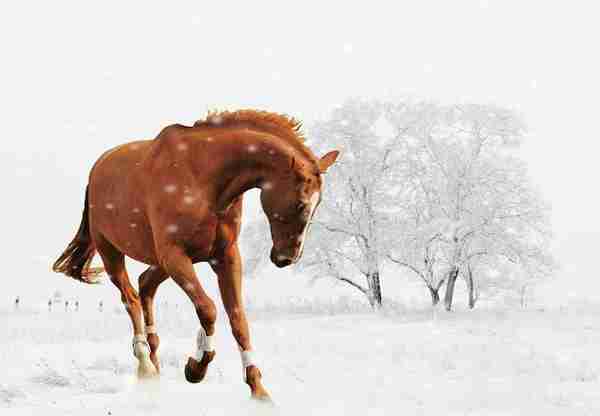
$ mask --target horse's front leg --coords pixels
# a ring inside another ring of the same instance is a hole
[[[193,304],[200,322],[200,326],[197,337],[197,348],[196,357],[189,357],[184,373],[187,381],[193,383],[197,383],[203,380],[206,374],[209,363],[214,359],[215,355],[214,347],[212,342],[215,331],[216,309],[212,300],[205,292],[197,278],[191,259],[186,255],[182,249],[175,247],[167,252],[163,259],[164,266],[163,268],[184,291],[188,296]]]
[[[237,244],[233,243],[225,250],[223,259],[218,259],[217,263],[211,263],[211,265],[218,276],[218,281],[222,299],[226,311],[228,315],[233,335],[237,342],[241,357],[242,365],[245,381],[250,386],[252,397],[261,400],[270,400],[269,394],[261,382],[261,373],[253,360],[253,353],[250,341],[249,327],[242,301],[242,292],[241,294],[242,278],[241,261]]]

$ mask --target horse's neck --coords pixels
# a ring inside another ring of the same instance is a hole
[[[223,162],[223,167],[218,173],[218,181],[220,189],[217,189],[217,211],[223,214],[235,199],[249,189],[261,187],[265,183],[279,181],[279,175],[285,171],[285,166],[294,155],[293,149],[275,141],[262,140],[248,135],[242,140],[223,140],[222,145],[225,151],[225,158]]]

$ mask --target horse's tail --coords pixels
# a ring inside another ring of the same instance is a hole
[[[82,220],[76,235],[61,256],[57,259],[52,268],[54,272],[62,273],[77,280],[87,283],[96,283],[99,281],[95,277],[102,273],[104,269],[100,267],[89,267],[96,251],[96,249],[91,238],[89,226],[89,218],[88,187],[86,187],[85,201]]]

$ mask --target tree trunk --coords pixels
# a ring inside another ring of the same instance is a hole
[[[427,286],[430,292],[432,302],[432,306],[436,306],[439,302],[440,300],[439,293],[439,289]]]
[[[458,268],[454,266],[450,271],[448,275],[446,287],[445,297],[444,301],[446,310],[449,311],[451,310],[455,284],[458,274]]]
[[[525,302],[526,296],[525,298],[526,292],[526,285],[524,285],[521,287],[520,294],[520,304],[521,308],[525,308]]]
[[[382,293],[381,288],[379,271],[375,271],[367,275],[367,279],[369,290],[368,296],[371,306],[375,309],[382,307]]]
[[[477,300],[475,296],[475,290],[472,271],[469,267],[466,278],[466,281],[468,289],[468,299],[469,309],[473,309]]]

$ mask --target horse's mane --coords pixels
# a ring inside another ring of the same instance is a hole
[[[193,127],[225,127],[240,124],[248,124],[259,129],[276,130],[286,137],[292,138],[303,144],[304,140],[304,136],[301,130],[301,122],[290,116],[269,112],[250,109],[244,109],[232,112],[228,111],[209,111],[205,119],[196,121]]]

